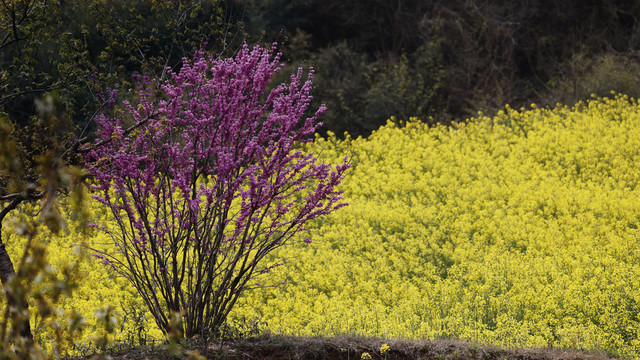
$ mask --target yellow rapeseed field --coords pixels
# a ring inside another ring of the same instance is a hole
[[[330,336],[340,334],[427,339],[458,338],[505,346],[548,346],[606,350],[621,355],[640,358],[640,103],[619,94],[614,99],[596,99],[570,107],[520,109],[507,108],[494,117],[481,116],[451,127],[429,127],[414,118],[405,123],[391,121],[368,138],[338,140],[333,136],[307,144],[322,160],[337,163],[348,153],[353,167],[341,186],[350,205],[311,225],[312,243],[305,246],[286,246],[271,260],[285,263],[273,273],[274,286],[248,291],[236,307],[231,319],[258,317],[271,331],[290,334]],[[120,339],[134,329],[132,309],[136,309],[133,289],[102,266],[87,259],[83,265],[86,282],[63,305],[68,309],[75,307],[88,317],[83,340],[93,333],[92,309],[109,302],[119,310],[121,323],[129,311]],[[80,238],[69,229],[62,237],[51,237],[49,251],[53,265],[68,259],[68,247]],[[16,235],[9,238],[12,257],[20,250],[20,239]],[[96,234],[86,240],[90,243],[106,242],[106,237]],[[154,337],[160,334],[148,323]],[[107,214],[95,208],[94,214]],[[42,231],[42,240],[50,236]]]
[[[353,169],[342,185],[350,204],[312,228],[315,242],[304,249],[288,248],[280,254],[286,265],[278,274],[287,286],[255,290],[238,306],[236,314],[252,314],[267,322],[272,331],[309,335],[360,334],[370,336],[435,339],[449,336],[505,346],[550,346],[608,350],[625,355],[640,356],[640,106],[636,100],[620,96],[555,109],[505,110],[493,118],[481,117],[451,128],[442,126],[431,128],[413,118],[401,127],[391,122],[366,139],[340,141],[330,138],[310,145],[326,160],[339,162],[344,153],[350,154]]]

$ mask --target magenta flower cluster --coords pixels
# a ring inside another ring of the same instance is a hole
[[[90,171],[95,177],[96,198],[112,210],[116,226],[108,231],[119,250],[118,254],[99,254],[107,263],[129,279],[140,292],[160,327],[169,330],[170,311],[182,312],[186,336],[213,329],[223,322],[240,292],[249,286],[249,280],[268,273],[279,264],[259,264],[269,252],[290,241],[310,241],[299,236],[308,221],[331,212],[345,205],[337,188],[349,166],[347,160],[335,167],[319,162],[313,154],[303,151],[301,144],[313,140],[313,134],[321,124],[316,118],[326,110],[323,105],[312,115],[305,118],[312,96],[312,69],[304,81],[301,68],[288,81],[267,92],[269,82],[282,66],[274,48],[267,49],[245,45],[234,58],[215,59],[201,52],[184,61],[179,72],[168,71],[169,79],[159,84],[146,77],[136,76],[139,85],[136,100],[122,102],[122,109],[115,115],[103,114],[97,118],[97,139],[86,159]]]

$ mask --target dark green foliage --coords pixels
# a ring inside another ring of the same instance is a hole
[[[438,101],[441,96],[440,91],[443,86],[445,72],[436,51],[428,45],[424,45],[411,54],[411,60],[408,55],[403,54],[396,60],[378,71],[366,96],[366,106],[364,110],[365,118],[373,120],[377,123],[381,123],[393,116],[406,121],[410,117],[417,117],[425,121],[434,121],[430,116],[436,116],[442,109]],[[443,123],[447,119],[440,119]]]
[[[217,2],[196,0],[176,2],[166,0],[140,1],[125,0],[27,1],[7,1],[11,6],[0,8],[0,65],[0,109],[8,113],[13,121],[21,123],[36,114],[35,100],[54,90],[58,92],[63,111],[73,118],[74,123],[84,125],[99,105],[96,92],[106,86],[130,86],[133,72],[150,73],[160,77],[167,66],[174,67],[179,66],[183,58],[204,47],[212,51],[223,52],[231,37],[231,28],[223,23],[223,9]],[[11,22],[17,17],[16,26]]]
[[[372,71],[365,55],[354,50],[345,42],[341,42],[316,54],[311,61],[316,71],[314,98],[316,103],[324,102],[329,106],[322,118],[324,125],[322,131],[330,130],[340,135],[347,131],[354,133],[367,133],[375,129],[365,117],[364,112]]]
[[[384,124],[392,116],[402,119],[417,116],[427,121],[440,110],[437,102],[445,73],[435,53],[426,44],[410,56],[406,54],[387,60],[369,61],[367,55],[354,49],[345,41],[314,54],[310,61],[317,72],[315,97],[317,103],[323,102],[328,104],[328,109],[323,117],[324,131],[330,130],[340,135],[346,132],[357,135],[367,134]]]
[[[87,76],[85,63],[87,54],[81,42],[76,39],[64,28],[64,24],[70,24],[71,20],[61,5],[44,1],[8,1],[6,5],[0,9],[0,39],[7,39],[0,44],[0,66],[0,109],[8,112],[14,122],[23,123],[31,116],[36,114],[35,99],[54,90],[61,92],[65,105],[71,107],[72,100],[69,94],[78,90],[79,80]]]
[[[509,103],[516,108],[534,102],[545,105],[582,98],[595,81],[605,90],[609,81],[617,83],[613,88],[632,93],[637,91],[635,82],[622,80],[638,64],[632,57],[640,46],[637,30],[640,17],[640,3],[613,1],[580,1],[522,0],[507,2],[484,0],[423,1],[415,0],[301,0],[295,1],[266,0],[246,2],[245,21],[252,25],[247,28],[253,36],[262,36],[266,42],[285,38],[289,40],[282,48],[286,58],[294,65],[305,63],[317,68],[316,96],[326,102],[329,109],[324,117],[325,129],[341,134],[347,130],[353,135],[366,135],[384,123],[391,114],[403,119],[415,115],[427,121],[446,123],[472,116],[479,110],[489,114]],[[581,90],[566,87],[570,83],[581,83]],[[606,61],[592,60],[601,57]]]

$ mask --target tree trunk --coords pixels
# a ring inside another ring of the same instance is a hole
[[[0,219],[0,280],[5,291],[7,303],[7,306],[14,307],[17,311],[19,313],[26,309],[28,315],[28,303],[25,297],[21,296],[20,292],[15,292],[8,284],[10,279],[16,275],[14,267],[10,257],[2,240],[2,219]],[[26,340],[28,344],[33,342],[33,337],[30,326],[29,316],[28,316],[17,323],[13,322],[14,329]]]

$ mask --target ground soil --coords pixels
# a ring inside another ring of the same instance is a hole
[[[372,360],[402,360],[406,359],[427,360],[602,360],[614,358],[601,352],[584,352],[573,350],[546,348],[521,349],[517,348],[501,348],[454,340],[417,341],[399,340],[387,340],[370,338],[350,337],[314,338],[265,334],[260,336],[233,340],[205,342],[201,340],[193,341],[183,347],[182,356],[171,355],[164,346],[150,347],[140,347],[110,352],[101,357],[117,360],[170,359],[188,359],[195,351],[207,359],[232,360],[238,359],[255,360],[359,360],[365,352],[369,353]],[[386,343],[391,349],[385,356],[380,354],[380,346]],[[80,360],[96,358],[96,355],[74,358]]]

